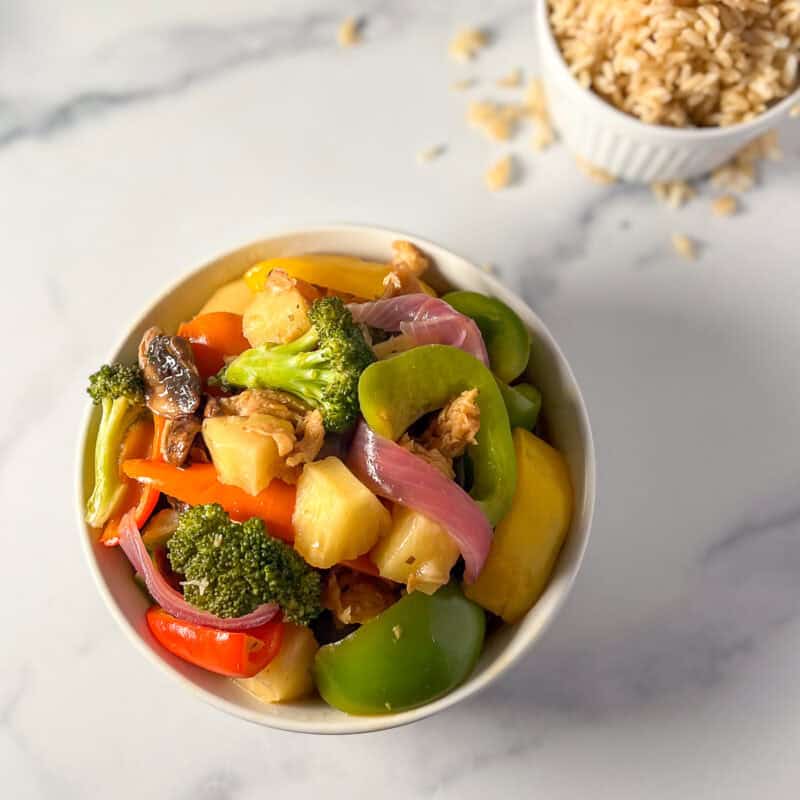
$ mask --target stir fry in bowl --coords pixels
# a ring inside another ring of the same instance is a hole
[[[423,281],[429,258],[410,242],[396,241],[391,263],[368,262],[349,256],[313,254],[265,260],[214,293],[197,315],[170,332],[150,327],[141,339],[137,362],[106,364],[90,377],[89,393],[99,408],[92,491],[86,501],[86,519],[105,546],[119,546],[151,604],[145,619],[154,639],[177,658],[234,680],[265,703],[289,702],[317,693],[330,705],[352,714],[380,714],[418,707],[450,691],[467,678],[481,653],[487,631],[522,618],[543,592],[571,521],[573,494],[566,462],[545,440],[539,391],[526,377],[530,351],[529,333],[515,312],[497,299],[460,290],[440,297]]]

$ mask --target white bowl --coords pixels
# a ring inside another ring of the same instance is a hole
[[[215,288],[241,275],[252,264],[266,258],[312,252],[336,252],[389,261],[392,241],[400,237],[413,241],[432,257],[436,267],[425,276],[437,289],[459,288],[479,291],[502,299],[523,318],[533,337],[530,378],[542,391],[550,441],[563,452],[569,464],[576,497],[573,522],[547,589],[531,611],[517,625],[505,626],[488,638],[482,655],[472,675],[450,694],[417,709],[378,716],[348,716],[317,699],[275,706],[260,703],[230,680],[213,675],[171,656],[153,640],[144,622],[147,602],[131,578],[131,569],[120,550],[100,545],[82,517],[91,481],[93,443],[99,414],[91,407],[87,411],[78,455],[77,502],[81,543],[102,597],[127,636],[148,659],[202,699],[223,710],[247,720],[279,729],[313,733],[355,733],[391,728],[422,719],[455,704],[489,685],[524,655],[540,637],[562,605],[577,574],[588,538],[593,509],[595,486],[594,452],[588,417],[581,394],[567,361],[540,319],[508,289],[464,259],[432,243],[392,231],[373,228],[337,225],[282,234],[250,244],[198,268],[161,293],[109,354],[109,361],[133,361],[143,331],[155,323],[170,331],[195,314]]]
[[[692,128],[678,128],[649,124],[619,110],[590,90],[583,88],[570,72],[552,32],[546,0],[534,0],[534,8],[540,68],[550,111],[554,124],[564,142],[573,153],[618,178],[633,182],[646,182],[687,179],[704,175],[726,162],[746,144],[776,126],[800,100],[800,88],[751,121],[726,127]]]

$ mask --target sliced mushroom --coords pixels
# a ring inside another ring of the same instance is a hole
[[[174,419],[193,414],[198,410],[201,400],[201,382],[189,342],[181,337],[164,335],[158,327],[153,327],[145,332],[139,347],[139,363],[144,375],[146,401],[148,406],[153,412],[169,419]]]
[[[195,437],[201,429],[201,422],[198,416],[189,414],[167,420],[162,443],[162,455],[165,461],[176,466],[181,466],[190,454]]]

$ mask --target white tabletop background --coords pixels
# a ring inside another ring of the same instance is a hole
[[[678,213],[656,203],[646,188],[592,185],[561,147],[535,155],[525,134],[507,145],[491,145],[465,124],[466,95],[449,91],[452,80],[474,74],[484,81],[470,96],[500,96],[491,81],[518,64],[530,72],[535,62],[528,1],[430,3],[425,0],[164,2],[23,0],[0,3],[0,324],[3,388],[0,398],[0,621],[0,794],[5,798],[164,798],[206,800],[282,797],[404,798],[441,797],[796,798],[800,789],[800,458],[800,120],[782,131],[786,160],[768,167],[760,187],[745,196],[739,216],[720,220],[710,214],[710,189]],[[310,737],[262,729],[228,717],[183,693],[132,649],[101,603],[81,554],[74,521],[72,471],[86,379],[154,291],[190,267],[283,225],[334,221],[369,222],[414,232],[498,268],[501,279],[524,296],[559,339],[582,384],[593,421],[599,460],[598,510],[586,563],[564,613],[533,653],[503,681],[469,703],[409,728],[351,738]],[[486,24],[496,41],[473,65],[456,66],[445,56],[449,36],[463,23]],[[525,171],[520,185],[498,194],[486,192],[481,175],[494,156],[518,152]],[[350,51],[336,47],[336,26],[350,13],[366,14],[365,42]],[[702,242],[697,262],[681,261],[669,246],[673,230]],[[435,163],[417,165],[416,152],[443,141],[449,150]]]

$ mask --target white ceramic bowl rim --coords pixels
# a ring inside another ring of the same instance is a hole
[[[348,734],[378,731],[402,726],[428,717],[478,693],[512,667],[545,632],[563,606],[578,572],[588,543],[595,503],[595,455],[588,415],[577,383],[566,359],[547,329],[528,307],[523,306],[530,316],[536,318],[541,327],[541,336],[557,359],[566,379],[575,395],[585,453],[584,474],[585,484],[583,506],[574,510],[580,516],[583,533],[579,549],[573,556],[568,574],[562,580],[559,593],[551,599],[539,630],[528,635],[525,641],[513,641],[493,663],[502,662],[497,668],[484,670],[480,675],[468,677],[466,681],[449,693],[427,704],[403,712],[374,716],[342,716],[334,720],[309,723],[284,717],[271,717],[228,700],[184,677],[159,654],[149,647],[119,606],[100,569],[84,520],[84,458],[92,431],[93,405],[87,404],[78,443],[76,470],[76,506],[81,546],[94,581],[113,617],[140,653],[174,681],[189,689],[201,700],[223,711],[253,723],[294,732],[322,734]],[[406,233],[371,226],[336,224],[274,230],[258,242],[286,237],[331,234],[347,234],[351,236],[381,235],[392,239],[409,239],[428,252],[440,252],[462,261],[478,273],[477,267],[451,251],[434,243]],[[239,247],[203,264],[173,281],[147,307],[148,311],[170,295],[187,280],[208,266],[244,249]],[[133,330],[147,317],[147,312],[139,315],[110,353],[108,362],[117,358]],[[481,278],[498,296],[509,293],[494,277],[481,273]]]
[[[536,15],[536,23],[543,37],[545,45],[551,49],[556,58],[564,77],[568,78],[586,97],[598,112],[608,112],[618,123],[640,131],[645,131],[654,137],[680,141],[692,139],[713,138],[723,135],[737,135],[751,133],[755,136],[775,122],[800,100],[800,85],[790,94],[770,107],[765,112],[750,120],[727,126],[691,127],[681,128],[645,122],[634,116],[617,108],[593,91],[582,86],[572,73],[555,38],[550,22],[548,10],[548,0],[534,0]]]

